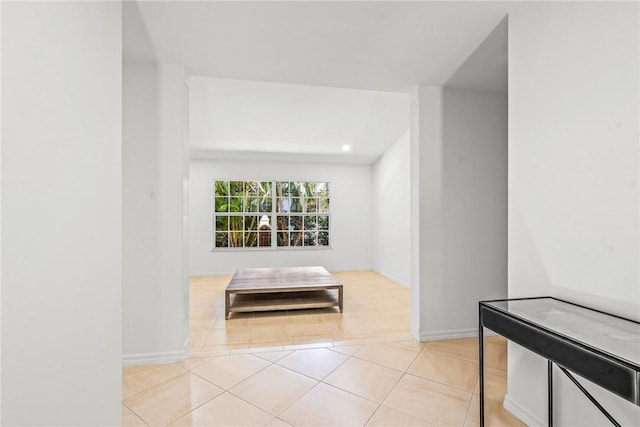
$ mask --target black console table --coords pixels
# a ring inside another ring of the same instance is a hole
[[[483,328],[487,328],[547,359],[548,373],[548,424],[553,427],[553,364],[557,365],[599,410],[616,426],[620,425],[576,379],[572,372],[633,403],[640,406],[640,323],[551,297],[529,298],[486,301],[479,302],[479,357],[480,425],[484,426],[484,358]]]

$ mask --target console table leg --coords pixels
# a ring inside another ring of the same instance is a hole
[[[547,361],[548,369],[548,426],[553,427],[553,363],[549,360]]]
[[[478,361],[479,365],[479,415],[480,427],[484,427],[484,364],[483,360],[484,352],[483,326],[482,317],[482,312],[480,309],[479,322],[478,334],[479,346],[479,357]]]

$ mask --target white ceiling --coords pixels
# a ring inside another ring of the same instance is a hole
[[[352,162],[372,163],[394,141],[409,128],[409,98],[408,94],[322,87],[197,77],[191,77],[189,82],[190,92],[190,138],[192,149],[201,152],[207,150],[234,152],[245,154],[258,152],[275,153],[295,153],[315,156],[320,155],[331,155],[340,159],[346,157]],[[347,154],[343,152],[344,144],[351,148]]]
[[[408,127],[408,98],[405,94],[418,84],[443,85],[514,6],[514,2],[453,1],[373,2],[366,1],[292,2],[141,1],[124,3],[124,60],[150,61],[183,64],[190,75],[214,79],[192,79],[192,145],[195,152],[259,153],[298,155],[333,155],[344,142],[353,146],[347,156],[356,162],[372,162]],[[494,73],[486,71],[482,80],[491,80]],[[464,85],[465,76],[459,76],[453,83]],[[474,85],[496,83],[475,81]]]

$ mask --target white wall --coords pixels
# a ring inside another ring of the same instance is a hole
[[[239,267],[263,267],[321,265],[331,271],[372,269],[372,211],[373,207],[371,182],[372,176],[371,165],[352,165],[224,160],[192,160],[190,174],[190,271],[192,275],[232,274]],[[296,250],[292,249],[258,250],[212,251],[212,199],[214,179],[316,181],[330,182],[331,211],[330,224],[330,237],[331,249]]]
[[[639,75],[639,3],[552,2],[519,5],[509,16],[509,297],[552,295],[640,321],[639,221]],[[508,396],[505,405],[532,424],[546,424],[545,364],[543,360],[511,344],[509,351]],[[604,425],[608,422],[566,379],[558,375],[556,402],[557,425]],[[638,425],[640,409],[604,391],[595,389],[593,393],[623,425]]]
[[[411,204],[410,179],[410,133],[408,129],[404,134],[397,139],[394,143],[373,166],[373,222],[372,226],[373,240],[373,268],[379,273],[393,280],[397,283],[409,286],[410,282],[410,208]]]
[[[124,363],[153,363],[183,359],[188,353],[188,253],[185,249],[184,235],[187,231],[185,201],[186,193],[188,136],[184,134],[185,110],[188,104],[184,98],[184,68],[176,65],[126,62],[123,68],[123,251],[123,332],[122,339]]]
[[[121,341],[121,100],[122,16],[120,2],[12,3],[2,2],[2,307],[2,425],[116,425],[120,423],[121,393],[120,367]]]

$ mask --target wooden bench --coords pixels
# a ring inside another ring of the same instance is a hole
[[[225,319],[229,318],[231,312],[248,312],[337,307],[343,313],[343,285],[323,267],[315,266],[313,267],[258,268],[246,268],[237,270],[225,291]]]

